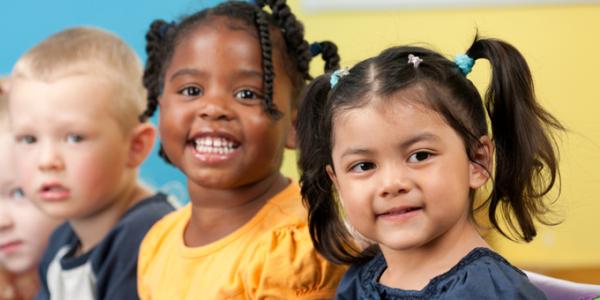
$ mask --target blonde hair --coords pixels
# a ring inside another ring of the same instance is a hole
[[[114,110],[117,119],[123,127],[127,130],[139,123],[140,117],[146,106],[146,91],[142,84],[142,63],[136,54],[124,41],[114,34],[97,28],[85,27],[77,27],[62,31],[51,36],[28,51],[17,61],[11,75],[12,80],[31,79],[49,82],[65,76],[81,74],[102,76],[109,80],[116,92],[114,99]]]

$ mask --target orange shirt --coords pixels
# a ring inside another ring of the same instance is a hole
[[[332,299],[338,283],[346,268],[330,264],[314,250],[308,231],[306,210],[302,205],[298,185],[292,184],[271,199],[248,223],[222,239],[205,246],[193,248],[184,246],[183,233],[192,213],[189,205],[167,216],[153,226],[145,238],[141,246],[138,265],[138,291],[142,300],[155,299]]]

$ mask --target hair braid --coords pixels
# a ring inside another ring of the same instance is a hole
[[[273,101],[274,79],[275,74],[274,69],[272,55],[272,48],[269,31],[269,23],[263,11],[259,9],[257,9],[255,14],[257,29],[259,36],[261,51],[263,71],[263,84],[265,91],[264,100],[263,104],[267,113],[275,118],[279,118],[281,116],[281,112],[276,107]]]
[[[161,92],[161,85],[160,81],[164,50],[163,49],[163,43],[165,32],[165,28],[170,24],[163,20],[154,20],[151,24],[146,36],[146,47],[147,59],[143,76],[143,84],[147,90],[147,108],[140,116],[140,120],[143,121],[153,116],[158,106],[158,98]]]
[[[310,50],[312,57],[316,56],[320,54],[325,63],[324,68],[325,72],[331,72],[340,68],[340,58],[337,46],[333,42],[329,41],[324,41],[320,42],[315,42],[310,45]]]
[[[302,24],[291,11],[285,0],[268,0],[264,1],[257,1],[257,5],[262,6],[266,4],[271,8],[273,18],[282,31],[288,52],[293,53],[292,58],[295,62],[300,73],[303,79],[308,80],[312,79],[309,73],[309,64],[312,57],[309,50],[309,44],[304,38],[304,27]]]
[[[162,92],[162,68],[164,61],[165,48],[164,43],[170,28],[175,26],[163,20],[156,20],[151,23],[150,28],[146,35],[146,47],[147,59],[143,76],[143,84],[147,90],[147,108],[140,116],[140,120],[143,121],[153,116],[158,106],[158,98]],[[161,143],[159,150],[159,156],[164,159],[167,163],[172,163],[171,162],[165,153]]]

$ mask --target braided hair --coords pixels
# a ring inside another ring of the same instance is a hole
[[[291,11],[285,0],[258,0],[255,4],[241,1],[228,1],[211,8],[205,9],[183,18],[178,23],[161,20],[156,20],[152,22],[146,36],[146,48],[147,58],[143,78],[143,83],[148,92],[147,107],[140,117],[141,121],[153,116],[158,106],[158,97],[162,94],[164,72],[168,68],[178,43],[186,37],[199,26],[211,21],[215,17],[226,17],[242,21],[247,26],[256,30],[260,42],[263,74],[263,86],[264,90],[263,105],[264,111],[274,119],[280,118],[281,113],[273,102],[273,95],[275,74],[273,65],[272,42],[270,30],[275,29],[281,31],[286,47],[281,51],[287,73],[292,82],[292,96],[295,104],[308,80],[312,79],[309,73],[309,64],[314,56],[321,55],[325,63],[325,72],[329,72],[339,68],[340,58],[335,44],[328,41],[314,44],[313,51],[304,37],[304,26]],[[169,162],[161,146],[159,154],[162,158]],[[271,13],[265,12],[264,7],[270,8]]]

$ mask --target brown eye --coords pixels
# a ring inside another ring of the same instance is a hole
[[[428,159],[432,156],[432,153],[424,151],[420,151],[413,154],[409,157],[409,161],[412,162],[421,162]]]
[[[364,172],[375,168],[375,164],[370,162],[359,162],[351,167],[350,171],[353,172]]]
[[[238,99],[245,100],[255,100],[260,99],[263,97],[261,95],[249,89],[244,89],[237,92],[236,92],[234,96]]]
[[[194,86],[189,86],[191,87],[186,87],[180,90],[179,93],[185,96],[192,97],[200,96],[202,93],[202,89],[198,87]]]

